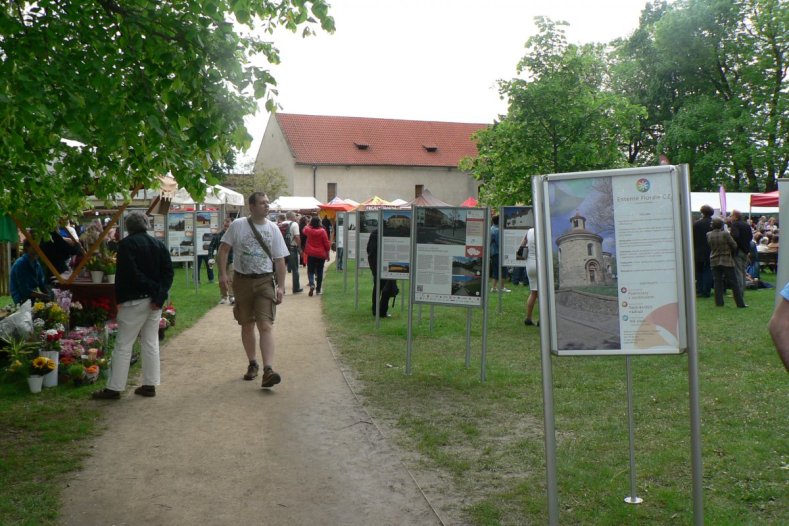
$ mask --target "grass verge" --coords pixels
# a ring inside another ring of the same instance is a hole
[[[89,393],[104,386],[100,384],[77,388],[70,386],[47,389],[36,395],[29,394],[25,379],[12,383],[0,383],[0,489],[0,524],[5,526],[18,525],[56,525],[61,490],[66,474],[80,468],[82,461],[88,454],[88,439],[102,432],[101,408],[89,400]],[[172,300],[177,310],[177,324],[167,331],[167,339],[190,327],[215,305],[219,298],[218,284],[204,285],[197,291],[187,286],[184,269],[177,269],[171,294]],[[10,297],[0,297],[0,304],[5,305],[10,302]],[[0,370],[7,365],[0,360]]]
[[[522,325],[528,288],[518,287],[503,297],[503,309],[499,313],[497,295],[490,299],[487,356],[487,382],[480,382],[481,311],[474,311],[472,322],[472,367],[465,368],[466,308],[436,307],[432,331],[428,319],[429,307],[423,306],[420,323],[414,314],[412,375],[405,376],[407,312],[397,305],[377,330],[370,312],[370,271],[361,272],[358,310],[354,306],[353,266],[344,292],[342,274],[328,268],[323,300],[331,338],[342,360],[354,370],[367,408],[406,452],[414,452],[411,468],[447,475],[452,482],[447,502],[460,502],[463,519],[474,525],[546,524],[547,520],[544,455],[542,385],[538,329]],[[692,515],[687,355],[674,356],[633,357],[637,487],[644,503],[635,507],[622,502],[629,493],[629,477],[625,363],[624,357],[553,357],[553,380],[557,431],[560,520],[561,524],[692,524]],[[747,310],[736,309],[729,297],[724,308],[717,308],[711,299],[698,300],[698,325],[706,524],[789,524],[789,443],[785,437],[789,418],[789,382],[765,328],[774,302],[774,290],[746,291]],[[401,283],[401,295],[408,289]]]

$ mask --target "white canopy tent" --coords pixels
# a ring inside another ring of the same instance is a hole
[[[751,207],[750,202],[750,197],[753,193],[745,192],[728,192],[725,194],[726,206],[726,210],[729,214],[732,210],[738,210],[747,215],[751,210],[756,214],[778,214],[779,207]],[[720,192],[691,192],[691,212],[699,212],[701,206],[706,204],[717,210],[721,210]]]
[[[270,204],[270,211],[282,211],[313,210],[317,212],[321,203],[315,198],[311,196],[306,197],[294,196],[281,196]]]

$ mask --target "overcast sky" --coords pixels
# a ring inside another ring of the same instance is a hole
[[[646,0],[329,0],[337,28],[333,35],[322,33],[305,39],[287,32],[277,33],[273,39],[281,54],[281,64],[271,69],[278,83],[280,111],[290,113],[489,123],[506,111],[506,102],[499,98],[496,80],[513,78],[518,60],[524,55],[526,40],[535,33],[534,16],[545,16],[570,23],[566,31],[569,41],[574,43],[603,42],[629,35],[636,27]],[[254,142],[243,158],[255,158],[269,114],[263,110],[246,121]]]

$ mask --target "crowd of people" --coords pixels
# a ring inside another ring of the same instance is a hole
[[[697,297],[708,298],[714,293],[716,306],[723,306],[725,290],[730,289],[737,307],[747,308],[744,298],[745,289],[769,288],[773,286],[761,279],[760,262],[760,254],[772,253],[777,254],[779,243],[779,229],[776,219],[763,216],[757,221],[751,219],[745,220],[740,210],[734,210],[727,216],[716,215],[711,206],[705,205],[700,208],[701,217],[693,223],[693,239],[695,266],[696,292]]]

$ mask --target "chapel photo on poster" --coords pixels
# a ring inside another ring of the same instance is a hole
[[[621,349],[616,251],[616,235],[611,177],[597,177],[548,181],[549,219],[550,223],[555,311],[558,350],[607,349]]]

